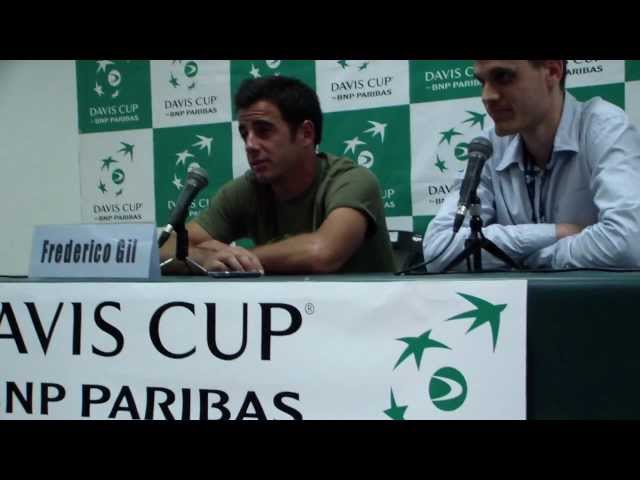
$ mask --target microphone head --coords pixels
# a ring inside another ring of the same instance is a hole
[[[473,154],[478,154],[487,159],[492,155],[493,151],[493,147],[491,141],[484,137],[475,137],[470,143],[468,147],[468,153],[470,157]]]
[[[186,182],[192,184],[199,189],[205,188],[208,184],[208,176],[207,171],[200,167],[192,167],[188,172]]]

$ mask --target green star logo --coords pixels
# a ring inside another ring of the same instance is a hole
[[[122,74],[116,67],[116,62],[109,60],[98,60],[97,63],[95,86],[93,90],[97,97],[105,97],[115,99],[120,95],[120,88],[122,81]]]
[[[486,114],[484,114],[477,112],[467,110],[466,112],[470,114],[472,116],[461,123],[470,123],[471,128],[477,124],[481,125],[480,126],[480,129],[484,129],[484,121],[486,117]]]
[[[417,337],[405,337],[397,339],[407,344],[406,348],[403,352],[394,366],[394,370],[405,360],[412,355],[414,356],[418,370],[419,370],[424,351],[430,348],[440,348],[451,349],[448,346],[436,340],[430,338],[432,330],[429,330]]]
[[[467,108],[465,116],[461,116],[460,123],[452,128],[438,132],[439,137],[436,150],[434,153],[435,160],[431,160],[432,164],[437,168],[440,174],[450,175],[444,171],[453,165],[457,172],[463,172],[466,167],[466,162],[468,159],[468,152],[469,142],[473,137],[478,135],[485,127],[485,122],[487,114],[468,109]]]
[[[257,78],[261,77],[260,71],[252,62],[251,67],[249,73],[253,78]]]
[[[273,75],[280,75],[280,72],[278,70],[282,63],[282,60],[265,60],[264,64],[268,70],[267,71],[266,75],[270,75],[269,70],[273,70]],[[258,78],[262,76],[260,68],[253,63],[251,63],[251,68],[248,72],[250,76],[254,78]]]
[[[458,294],[477,307],[476,309],[467,311],[452,317],[446,320],[453,320],[471,318],[475,319],[467,331],[468,333],[486,323],[490,325],[493,341],[493,350],[495,353],[500,325],[500,316],[502,311],[506,308],[507,304],[503,304],[495,305],[487,301],[480,298],[458,292]]]
[[[458,136],[463,134],[462,133],[455,130],[455,128],[448,129],[450,130],[439,132],[443,136],[440,140],[439,145],[446,141],[449,146],[451,142],[451,140],[454,136]]]
[[[198,153],[206,150],[206,154],[205,158],[201,158],[200,161],[206,161],[211,155],[212,146],[214,138],[196,134],[195,138],[196,141],[182,150],[175,153],[177,159],[175,164],[176,168],[171,183],[178,191],[184,188],[184,182],[189,171],[194,168],[201,166],[198,162]],[[195,160],[190,160],[192,158]]]
[[[126,143],[127,142],[120,142],[123,147],[117,151],[119,152],[123,152],[125,156],[129,155],[131,161],[133,161],[133,151],[134,145]]]
[[[362,71],[367,69],[371,62],[369,61],[363,61],[359,63],[355,60],[338,60],[336,63],[341,66],[342,69],[344,70],[348,68],[355,67],[358,71]]]
[[[342,154],[346,154],[350,152],[354,154],[355,154],[356,147],[359,145],[366,145],[366,142],[361,141],[358,136],[357,136],[352,139],[344,141],[344,142],[347,146]]]
[[[177,88],[183,85],[189,90],[193,90],[197,85],[197,78],[199,71],[198,63],[192,60],[187,61],[179,60],[171,60],[171,68],[169,75],[168,83],[174,87],[172,88]]]
[[[100,175],[97,187],[100,192],[105,195],[111,191],[115,197],[122,195],[124,191],[124,185],[126,178],[125,168],[121,166],[117,168],[115,166],[116,163],[122,165],[122,161],[128,157],[133,161],[133,150],[135,145],[124,142],[119,142],[122,147],[113,154],[99,160],[100,166]],[[120,159],[117,158],[119,155]]]
[[[457,368],[439,361],[445,357],[449,357],[454,350],[451,346],[452,338],[460,338],[461,333],[466,339],[466,334],[485,324],[489,324],[492,336],[493,352],[496,352],[501,316],[508,304],[494,304],[482,298],[452,290],[451,294],[456,300],[459,296],[474,305],[474,309],[443,319],[439,324],[430,319],[429,324],[435,326],[416,337],[404,337],[394,339],[407,345],[393,366],[394,376],[396,368],[411,356],[415,359],[419,389],[390,389],[389,407],[385,410],[380,409],[381,413],[394,420],[404,420],[409,407],[412,414],[417,417],[422,416],[422,407],[428,407],[432,413],[434,409],[429,405],[429,401],[438,409],[445,412],[451,412],[461,408],[469,396],[471,389],[484,392],[480,396],[486,395],[489,391],[486,386],[482,388],[473,386],[477,379],[470,383],[464,373]],[[474,319],[473,323],[463,335],[451,320]],[[435,348],[450,350],[429,356],[429,361],[421,365],[426,349]],[[474,345],[474,335],[471,340],[472,346],[466,341],[463,350],[458,352],[458,359]],[[406,368],[398,373],[405,380],[412,370]],[[403,402],[399,403],[395,396],[395,392],[402,392]],[[456,336],[447,335],[447,330]],[[499,357],[494,356],[495,361],[499,361]],[[439,327],[445,327],[445,331],[440,330]],[[440,333],[434,336],[434,330]]]
[[[406,405],[402,406],[397,405],[396,401],[394,397],[393,389],[391,389],[390,397],[390,401],[391,405],[389,409],[385,410],[384,412],[387,416],[393,420],[404,420],[404,416],[407,406]]]
[[[357,134],[354,138],[342,141],[347,145],[342,155],[350,154],[355,158],[358,164],[367,168],[371,168],[373,166],[375,159],[374,153],[370,150],[371,146],[368,146],[367,141],[361,140]],[[369,141],[373,143],[374,139],[379,138],[380,142],[380,145],[384,144],[385,133],[388,123],[384,123],[372,120],[367,120],[367,123],[371,125],[370,128],[363,129],[360,134],[369,134]],[[366,149],[357,152],[358,146],[367,146]]]
[[[116,163],[119,162],[110,156],[106,158],[101,160],[102,162],[101,170],[105,170],[103,169],[109,170],[112,163]]]
[[[452,411],[461,407],[467,398],[468,388],[466,380],[460,371],[452,367],[443,367],[436,371],[431,378],[429,385],[429,396],[434,405],[439,409],[445,411]]]
[[[382,123],[369,120],[368,123],[369,123],[374,126],[364,131],[364,133],[368,133],[371,132],[371,134],[372,138],[379,134],[381,142],[382,143],[384,143],[384,135],[387,124]]]

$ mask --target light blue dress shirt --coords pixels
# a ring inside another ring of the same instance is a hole
[[[597,97],[583,103],[579,102],[567,92],[551,158],[543,172],[535,177],[535,196],[533,204],[525,182],[522,141],[520,135],[498,137],[493,128],[484,135],[492,141],[494,152],[484,166],[477,193],[480,200],[484,235],[514,260],[532,268],[640,267],[640,133],[622,109]],[[450,239],[463,173],[457,179],[438,213],[428,226],[423,243],[425,260],[429,260],[439,253]],[[441,271],[463,248],[470,231],[468,215],[464,224],[445,253],[427,267],[429,271]],[[555,223],[568,223],[586,225],[581,233],[557,240]],[[483,269],[504,268],[505,264],[488,253],[482,252]],[[464,261],[455,270],[467,269]]]

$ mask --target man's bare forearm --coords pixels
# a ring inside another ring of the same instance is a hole
[[[252,252],[257,256],[267,272],[278,273],[326,273],[338,269],[341,265],[331,263],[330,252],[324,251],[322,242],[315,233],[297,235],[278,242],[254,248]]]

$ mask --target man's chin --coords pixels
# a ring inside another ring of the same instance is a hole
[[[256,173],[254,170],[254,177],[258,183],[265,184],[267,184],[271,183],[271,179],[269,176],[262,173]]]
[[[518,133],[518,129],[513,126],[495,124],[495,131],[496,135],[501,137],[506,136],[513,135],[517,133]]]

